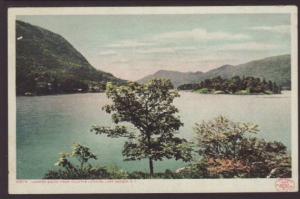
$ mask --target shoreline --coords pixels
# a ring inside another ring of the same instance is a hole
[[[50,94],[34,95],[16,95],[16,97],[34,97],[49,96],[54,96],[65,95],[80,94],[95,93],[105,93],[105,91],[101,92],[82,92],[66,93],[62,93]]]
[[[201,93],[196,91],[190,90],[178,90],[181,92],[189,92],[202,95],[223,95],[240,96],[253,96],[251,95],[255,96],[258,95],[263,96],[278,95],[282,95],[284,91],[285,92],[289,92],[292,90],[282,90],[281,93],[269,93],[271,94],[263,93],[249,93],[245,94],[247,93],[242,94],[236,93],[215,93],[211,92],[207,93]]]
[[[218,94],[214,93],[210,92],[211,93],[198,93],[192,90],[177,90],[180,92],[189,92],[197,94],[206,95],[225,95],[240,96],[244,96],[259,95],[264,96],[277,95],[281,95],[284,93],[275,93],[269,94],[259,93],[241,94],[237,94],[221,93],[223,94],[216,93]],[[16,97],[34,97],[51,96],[70,95],[78,94],[82,94],[101,93],[105,93],[105,91],[101,92],[85,92],[67,93],[50,94],[40,95],[16,95]],[[292,90],[282,90],[282,92],[289,92]]]

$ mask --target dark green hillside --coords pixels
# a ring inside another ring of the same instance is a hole
[[[289,87],[290,89],[291,83],[291,60],[290,55],[286,54],[288,55],[283,55],[270,57],[263,59],[250,62],[236,66],[236,75],[253,76],[257,77],[262,78],[276,82],[279,85],[283,87]]]
[[[46,94],[69,93],[78,92],[97,91],[101,90],[108,81],[119,83],[125,82],[113,76],[112,74],[97,70],[67,41],[61,36],[45,29],[35,26],[29,24],[21,21],[16,21],[16,77],[17,93],[18,95],[31,94]]]

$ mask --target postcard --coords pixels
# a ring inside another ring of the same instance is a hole
[[[9,146],[9,194],[119,193],[210,193],[243,192],[298,192],[298,73],[297,6],[205,6],[180,7],[29,7],[9,8],[8,12]]]

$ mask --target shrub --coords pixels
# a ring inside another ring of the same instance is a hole
[[[197,172],[197,166],[200,166],[199,173],[201,173],[202,177],[223,177],[227,178],[242,177],[254,178],[279,177],[291,177],[291,158],[283,144],[279,142],[268,142],[263,139],[258,139],[250,135],[259,132],[258,125],[246,123],[233,122],[222,116],[218,116],[214,121],[204,122],[197,124],[195,129],[197,136],[196,136],[198,151],[202,158],[199,162],[193,165],[196,169],[191,170]],[[205,172],[203,172],[203,168],[207,168]]]
[[[91,152],[89,148],[81,145],[79,144],[74,144],[73,149],[71,153],[61,153],[59,160],[55,164],[55,165],[60,167],[60,169],[56,170],[51,170],[46,173],[44,178],[49,179],[89,179],[108,178],[109,176],[109,172],[103,167],[94,168],[89,162],[90,159],[97,159],[95,155]],[[79,165],[74,165],[70,159],[75,159],[78,163],[79,161]]]
[[[208,94],[210,92],[208,88],[202,88],[195,91],[202,94]]]
[[[110,174],[105,167],[93,168],[95,167],[89,167],[91,168],[79,169],[69,170],[63,169],[55,170],[51,170],[46,173],[44,177],[46,179],[111,179]]]

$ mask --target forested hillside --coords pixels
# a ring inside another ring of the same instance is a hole
[[[26,94],[31,95],[56,94],[61,93],[68,93],[94,91],[100,91],[104,89],[105,84],[109,81],[117,83],[126,82],[115,77],[111,74],[96,69],[87,61],[83,55],[79,52],[66,40],[61,36],[48,30],[20,21],[16,21],[16,80],[17,94],[22,95]]]

